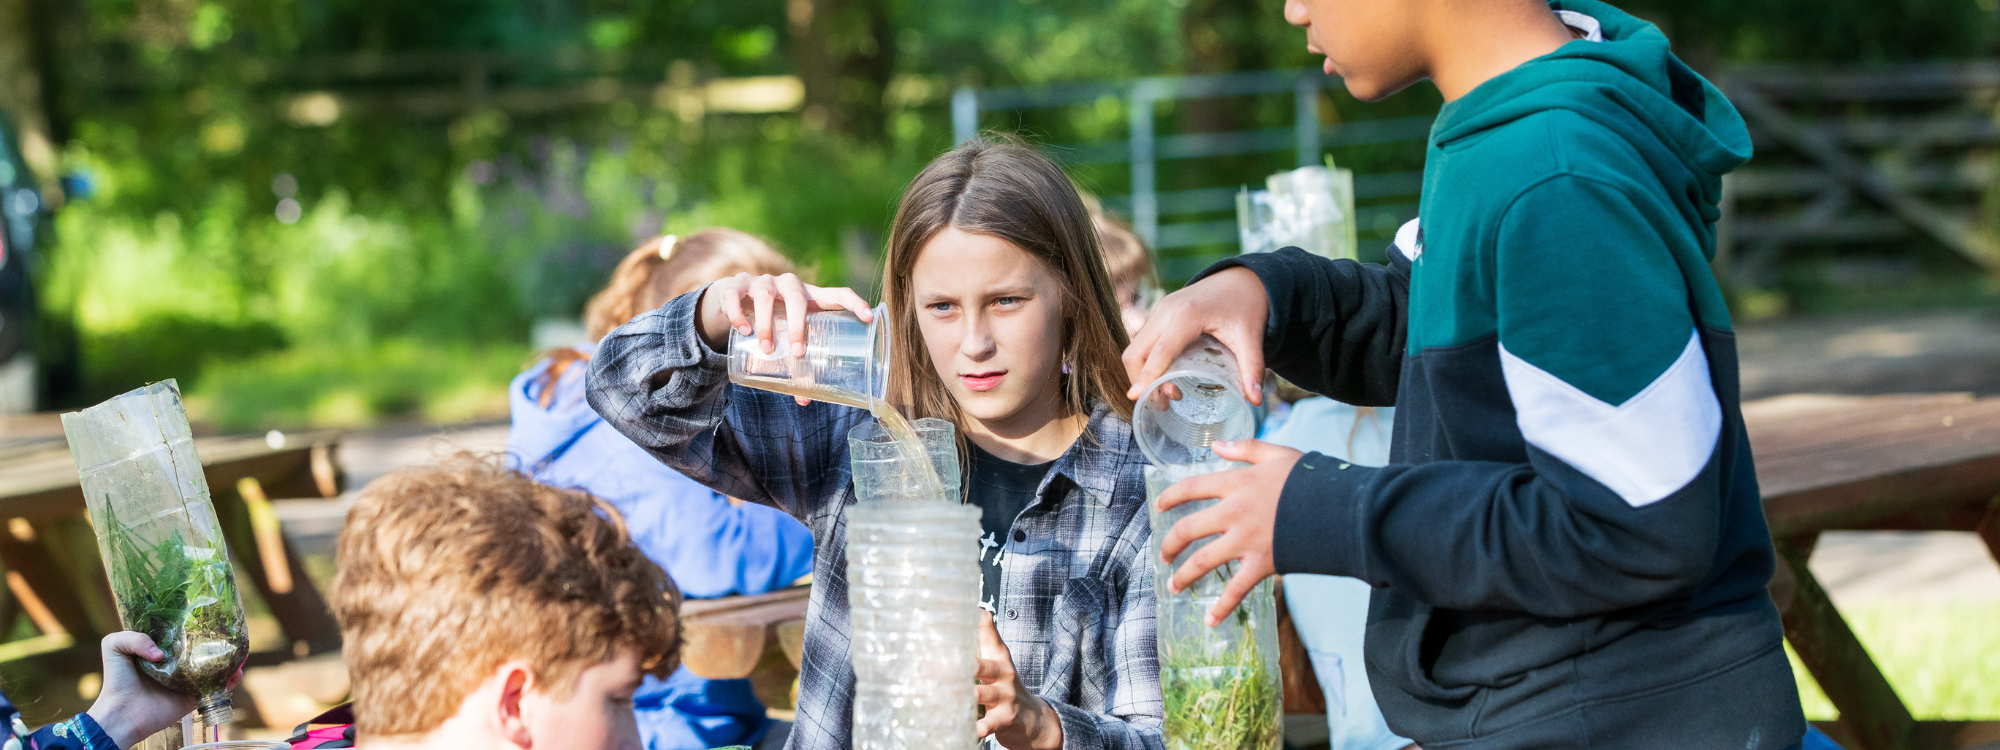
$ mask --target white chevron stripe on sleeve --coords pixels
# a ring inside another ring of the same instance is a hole
[[[1617,407],[1592,396],[1500,347],[1504,378],[1517,414],[1517,423],[1528,443],[1562,460],[1610,489],[1635,508],[1654,503],[1684,486],[1700,472],[1711,457],[1720,433],[1723,418],[1699,336],[1695,331],[1679,358],[1647,387]]]

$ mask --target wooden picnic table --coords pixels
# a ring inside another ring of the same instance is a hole
[[[2000,739],[2000,721],[1915,721],[1805,565],[1821,532],[1831,530],[1975,530],[2000,561],[2000,400],[1943,394],[1865,397],[1789,396],[1745,404],[1765,509],[1781,562],[1771,590],[1783,613],[1787,637],[1841,716],[1824,728],[1853,750],[1926,750],[1967,747]],[[11,443],[0,447],[0,552],[14,596],[0,595],[0,623],[29,606],[21,592],[39,593],[41,614],[66,641],[51,652],[94,661],[93,638],[117,624],[66,449],[25,450]],[[338,632],[295,554],[285,550],[294,587],[287,593],[272,591],[238,481],[253,477],[269,497],[333,496],[341,480],[332,458],[336,437],[314,434],[289,437],[286,447],[274,449],[258,438],[203,438],[196,442],[233,552],[302,654],[338,649]],[[798,666],[808,587],[799,587],[757,596],[687,601],[683,607],[684,662],[694,673],[713,678],[750,677],[772,704],[772,690],[790,680]],[[1296,635],[1281,631],[1288,713],[1322,713],[1326,708]],[[34,653],[18,644],[0,644],[0,662]]]
[[[0,645],[0,664],[33,659],[32,672],[59,673],[96,671],[98,637],[121,628],[75,469],[54,414],[9,418],[0,442],[0,558],[7,584],[0,592],[0,625],[10,626],[20,614],[27,614],[41,635]],[[252,654],[253,666],[340,649],[339,629],[296,551],[278,530],[268,502],[273,498],[334,497],[344,481],[335,459],[338,437],[330,432],[196,438],[196,447],[231,554],[290,641],[289,650]]]
[[[749,679],[756,694],[768,706],[783,711],[797,702],[791,691],[802,660],[804,624],[810,586],[797,586],[759,595],[684,600],[681,610],[682,662],[693,674],[712,679]]]
[[[1821,532],[1835,530],[1946,530],[1978,532],[1996,561],[2000,563],[2000,398],[1976,399],[1963,393],[1861,397],[1790,395],[1744,405],[1767,518],[1781,562],[1771,590],[1783,613],[1787,639],[1841,716],[1824,729],[1853,750],[1924,750],[1967,747],[2000,741],[2000,721],[1915,721],[1806,566]]]
[[[2000,721],[1915,721],[1806,566],[1820,532],[1835,530],[1951,530],[1979,532],[1996,561],[2000,563],[2000,398],[1976,399],[1966,393],[1868,396],[1788,395],[1744,404],[1765,512],[1780,560],[1771,593],[1782,610],[1787,639],[1841,716],[1821,727],[1850,750],[1946,750],[2000,744]],[[1288,619],[1281,612],[1280,643],[1287,713],[1324,713],[1326,707],[1310,662]]]
[[[1963,393],[1863,397],[1803,395],[1762,400],[1744,405],[1767,518],[1781,560],[1772,593],[1783,611],[1787,637],[1841,716],[1822,727],[1851,750],[1947,750],[2000,740],[2000,721],[1915,721],[1805,566],[1820,532],[1832,530],[1961,530],[1978,532],[2000,562],[2000,398],[1977,400]],[[808,589],[797,588],[759,596],[687,601],[684,605],[685,664],[695,673],[716,679],[783,673],[785,665],[772,656],[781,650],[796,671]],[[1286,615],[1281,613],[1280,643],[1287,713],[1314,714],[1327,710],[1311,664]]]

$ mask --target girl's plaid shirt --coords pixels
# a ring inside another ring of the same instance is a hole
[[[725,358],[700,339],[695,320],[700,290],[681,297],[607,334],[591,362],[589,403],[615,428],[674,468],[721,493],[783,509],[802,520],[815,534],[814,584],[808,607],[797,719],[788,747],[792,750],[847,750],[850,746],[854,676],[849,662],[850,626],[846,584],[845,509],[855,502],[845,434],[869,415],[857,409],[821,403],[800,407],[790,397],[729,384]],[[1141,458],[1127,423],[1100,404],[1078,442],[1057,460],[1006,541],[996,626],[1012,654],[1022,683],[1053,706],[1060,716],[1067,750],[1159,750],[1163,709],[1155,644],[1155,609]]]

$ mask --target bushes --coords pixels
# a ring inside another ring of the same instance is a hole
[[[525,344],[438,344],[407,336],[352,346],[311,345],[240,359],[216,358],[202,370],[201,387],[189,396],[189,405],[209,421],[228,431],[275,425],[361,426],[385,417],[416,417],[438,422],[453,422],[506,415],[506,385],[532,355]]]
[[[296,178],[301,212],[287,224],[272,209],[277,195],[230,180],[164,189],[144,169],[145,140],[132,130],[85,129],[108,141],[74,148],[70,161],[102,176],[97,199],[70,204],[58,217],[58,244],[40,271],[45,316],[74,325],[79,376],[62,407],[83,405],[167,376],[180,378],[198,414],[229,429],[308,424],[354,425],[389,416],[459,419],[505,414],[504,385],[529,357],[528,331],[537,318],[573,318],[631,246],[656,233],[725,224],[770,237],[809,273],[842,281],[841,237],[885,228],[897,192],[922,163],[919,147],[860,147],[800,129],[795,117],[711,120],[701,140],[688,140],[671,114],[635,114],[622,126],[550,136],[509,137],[505,128],[452,127],[471,134],[452,146],[467,160],[426,199],[396,200],[361,183],[354,189]],[[384,147],[429,149],[423,138]]]

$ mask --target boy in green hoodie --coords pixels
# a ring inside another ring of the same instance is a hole
[[[1169,530],[1161,549],[1169,562],[1193,540],[1220,534],[1174,575],[1174,590],[1232,559],[1242,567],[1210,619],[1220,619],[1255,582],[1275,572],[1346,575],[1374,584],[1364,661],[1389,727],[1426,748],[1717,748],[1775,750],[1795,746],[1806,732],[1774,605],[1764,591],[1775,565],[1740,413],[1735,344],[1723,298],[1709,269],[1721,176],[1749,158],[1746,126],[1720,92],[1673,56],[1657,28],[1593,0],[1288,0],[1284,12],[1357,97],[1373,101],[1429,77],[1447,100],[1430,137],[1419,220],[1402,228],[1384,266],[1325,260],[1294,249],[1224,260],[1157,306],[1124,358],[1136,387],[1153,381],[1188,342],[1210,332],[1238,353],[1253,400],[1264,362],[1296,384],[1355,405],[1396,405],[1391,465],[1372,469],[1248,440],[1216,451],[1251,466],[1181,483],[1159,498],[1166,508],[1200,497],[1222,501]]]

